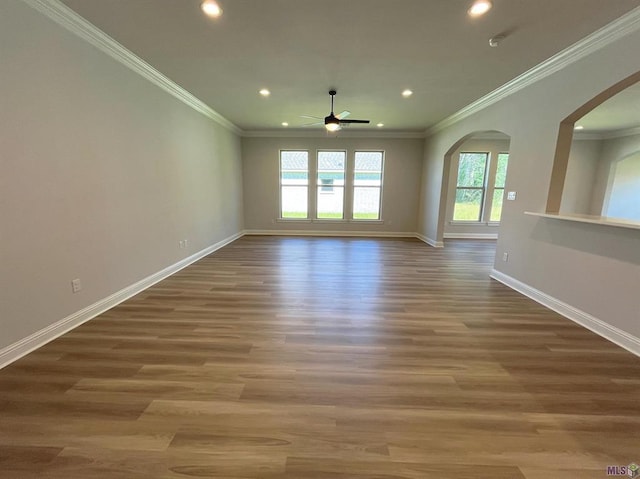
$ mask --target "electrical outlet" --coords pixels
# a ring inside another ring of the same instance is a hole
[[[79,279],[75,279],[71,281],[72,292],[74,293],[78,293],[82,288],[81,280]]]
[[[179,248],[182,249],[184,248],[184,242],[183,240],[179,240]]]
[[[187,248],[188,246],[188,239],[184,239],[186,240],[183,240],[184,248]]]
[[[502,258],[504,262],[507,262],[508,260],[508,256],[509,256],[508,252],[504,252]]]

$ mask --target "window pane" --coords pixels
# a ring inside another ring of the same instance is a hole
[[[378,174],[381,178],[383,153],[380,151],[374,151],[370,152],[355,152],[355,172]]]
[[[379,220],[381,207],[380,203],[381,199],[382,176],[383,172],[383,151],[355,151],[354,176],[353,219],[360,220]]]
[[[309,179],[308,168],[308,152],[304,151],[281,151],[280,160],[281,205],[281,218],[308,218],[308,183]]]
[[[320,219],[343,219],[346,152],[342,151],[319,151],[317,159],[317,211],[316,217]]]
[[[496,188],[493,193],[493,196],[491,212],[490,221],[495,222],[499,222],[501,218],[504,194],[504,188]]]
[[[457,187],[484,187],[486,167],[488,157],[488,153],[461,153],[459,159],[459,163],[457,183]]]
[[[456,189],[456,200],[455,202],[453,220],[456,221],[478,221],[480,220],[483,191],[482,189]]]
[[[308,184],[308,152],[304,151],[281,151],[281,178],[282,184]]]
[[[330,192],[322,191],[322,187],[318,190],[317,199],[317,218],[322,219],[343,219],[344,188],[342,187],[333,186]]]
[[[317,185],[325,185],[329,184],[337,186],[344,186],[345,175],[346,153],[343,151],[318,151],[318,170]]]
[[[495,185],[496,188],[504,188],[506,180],[507,170],[509,155],[508,153],[499,153],[498,158],[496,174]]]
[[[362,219],[375,220],[380,219],[380,195],[381,189],[377,187],[354,187],[353,218],[356,219]]]
[[[308,187],[304,186],[281,186],[281,206],[282,204],[281,215],[282,218],[308,218]]]

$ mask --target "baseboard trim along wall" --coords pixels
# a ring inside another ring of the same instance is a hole
[[[498,239],[498,234],[494,233],[444,233],[444,239],[489,239],[493,240]]]
[[[244,232],[240,232],[202,250],[139,281],[91,305],[64,318],[41,330],[36,332],[25,338],[0,350],[0,369],[1,369],[29,353],[119,304],[204,257],[210,254],[243,236]]]
[[[336,237],[374,237],[407,238],[416,238],[433,247],[440,248],[444,248],[444,242],[439,242],[426,237],[418,233],[410,232],[386,232],[352,231],[329,231],[307,230],[245,230],[245,235],[280,236],[313,236]]]
[[[244,235],[263,236],[311,236],[334,237],[378,237],[415,238],[417,234],[406,232],[386,232],[364,231],[350,231],[304,230],[245,230]]]
[[[444,246],[444,242],[442,241],[437,241],[418,233],[413,234],[416,238],[433,247],[439,248],[443,248]]]
[[[490,275],[490,277],[517,291],[544,306],[552,310],[636,355],[640,357],[640,339],[601,320],[528,285],[519,281],[512,277],[493,269]]]

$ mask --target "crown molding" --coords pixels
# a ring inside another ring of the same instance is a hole
[[[573,140],[577,141],[598,140],[604,140],[604,135],[599,132],[590,132],[578,131],[574,131],[573,136]]]
[[[634,9],[567,48],[556,54],[493,91],[468,105],[457,112],[425,130],[425,136],[430,136],[452,125],[534,83],[541,80],[596,51],[639,29],[640,25],[640,6]]]
[[[186,90],[151,66],[146,62],[62,3],[57,0],[22,0],[22,1],[58,24],[108,55],[125,66],[192,108],[234,133],[241,135],[242,130]]]
[[[623,129],[606,131],[582,132],[574,132],[574,140],[605,140],[640,135],[640,125],[639,127],[635,127]]]
[[[482,140],[491,140],[506,141],[510,141],[511,137],[507,134],[495,131],[497,132],[484,132],[473,135],[467,139],[467,141]]]
[[[345,129],[340,131],[336,134],[328,135],[324,129],[295,129],[284,128],[280,129],[260,130],[246,130],[242,132],[242,137],[269,138],[325,138],[329,139],[352,138],[377,138],[400,139],[424,139],[426,134],[422,131],[404,131],[400,130],[394,131],[368,130],[355,130],[349,131]]]
[[[640,135],[640,126],[636,127],[612,131],[602,133],[602,139],[612,139],[624,137]]]

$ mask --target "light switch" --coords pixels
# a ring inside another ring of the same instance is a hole
[[[509,191],[507,194],[507,200],[514,201],[516,198],[516,192],[514,191]]]

